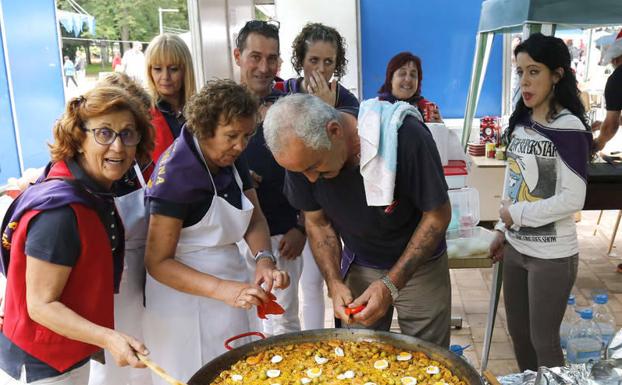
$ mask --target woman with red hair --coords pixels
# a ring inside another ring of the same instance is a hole
[[[387,65],[385,82],[381,87],[378,92],[380,100],[385,100],[393,103],[397,101],[403,101],[417,107],[423,116],[425,116],[426,105],[432,103],[421,96],[422,71],[420,58],[409,52],[400,52],[392,58]],[[426,122],[442,123],[442,119],[436,104]]]

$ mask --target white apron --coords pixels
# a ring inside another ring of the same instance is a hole
[[[143,341],[142,322],[144,308],[143,303],[143,292],[145,272],[144,263],[144,257],[145,245],[148,227],[148,215],[144,200],[145,181],[139,167],[135,164],[134,169],[141,186],[141,188],[123,196],[115,198],[115,203],[125,229],[125,249],[124,268],[119,293],[114,296],[115,329]],[[91,372],[88,385],[151,385],[151,378],[148,369],[138,369],[127,367],[118,367],[109,352],[105,351],[106,366],[91,360]]]
[[[183,293],[160,283],[147,274],[146,290],[146,306],[144,318],[144,333],[146,345],[150,351],[150,357],[174,377],[182,381],[186,381],[207,362],[226,351],[223,344],[227,338],[249,331],[249,324],[246,310],[229,306],[223,302],[209,298]],[[248,278],[244,261],[235,243],[243,238],[249,225],[254,207],[242,192],[242,210],[238,209],[217,195],[216,186],[212,177],[208,170],[215,193],[209,210],[199,222],[187,228],[182,228],[176,250],[175,259],[194,269],[223,279],[246,282]],[[242,182],[237,171],[233,165],[235,180],[242,191]],[[159,377],[152,375],[153,383],[166,385]],[[195,137],[195,146],[202,155],[198,142]]]

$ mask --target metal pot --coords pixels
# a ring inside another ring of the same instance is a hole
[[[467,385],[484,385],[483,381],[474,368],[469,365],[463,360],[446,349],[414,337],[401,334],[363,329],[319,329],[279,335],[247,344],[223,354],[209,362],[193,375],[187,384],[192,385],[208,385],[223,371],[230,368],[236,362],[250,355],[256,354],[275,346],[332,340],[353,341],[376,341],[382,343],[386,343],[405,350],[418,351],[425,353],[433,360],[437,361],[452,371],[452,373],[462,379]]]

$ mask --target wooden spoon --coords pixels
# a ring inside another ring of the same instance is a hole
[[[186,383],[179,381],[172,377],[163,369],[161,367],[145,356],[137,352],[136,354],[140,361],[146,365],[150,369],[159,376],[167,382],[172,385],[187,385]]]

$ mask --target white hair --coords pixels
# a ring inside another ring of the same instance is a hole
[[[291,135],[301,140],[306,147],[316,150],[323,149],[330,149],[331,145],[326,129],[329,122],[335,120],[339,120],[339,114],[337,110],[323,102],[320,98],[308,94],[298,93],[281,98],[269,108],[263,123],[264,135],[267,145],[273,154],[280,154],[285,148],[286,143],[285,139]]]

